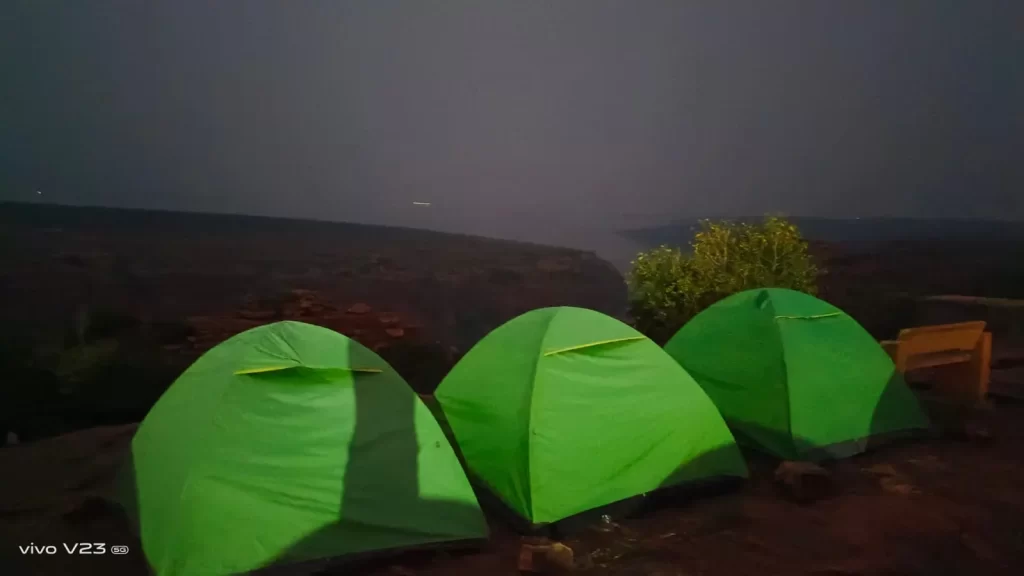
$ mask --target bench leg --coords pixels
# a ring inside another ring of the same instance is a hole
[[[975,393],[975,400],[980,403],[985,401],[988,394],[991,372],[991,352],[992,336],[991,332],[983,332],[978,344],[973,353],[971,365],[973,374],[973,379],[977,383]]]

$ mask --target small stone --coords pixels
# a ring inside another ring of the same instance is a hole
[[[611,517],[608,515],[601,515],[601,521],[597,524],[591,526],[592,529],[601,532],[610,532],[620,527],[619,525],[612,521]]]
[[[399,319],[397,315],[391,314],[382,314],[379,318],[380,323],[386,325],[393,325],[398,323]]]
[[[570,571],[575,568],[574,555],[573,550],[569,547],[560,543],[555,543],[545,550],[544,556],[547,563],[562,570]]]
[[[538,573],[554,573],[566,571],[573,571],[576,567],[572,549],[565,545],[557,542],[549,545],[540,545],[522,544],[520,551],[518,565],[519,571]]]
[[[349,308],[348,312],[352,314],[356,314],[360,315],[369,313],[372,309],[368,304],[364,303],[357,303]]]
[[[833,488],[832,478],[829,472],[816,464],[808,462],[785,461],[781,463],[775,472],[775,479],[777,484],[787,497],[799,503],[808,503],[825,498],[832,492]]]
[[[393,338],[399,338],[404,336],[405,332],[402,328],[398,327],[393,328],[389,328],[384,331],[389,336]]]

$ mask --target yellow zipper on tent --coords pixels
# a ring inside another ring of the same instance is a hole
[[[567,352],[603,345],[620,342],[642,340],[646,338],[645,336],[636,336],[632,337],[629,337],[600,341],[553,350],[548,351],[543,353],[543,356],[550,356]]]
[[[838,316],[842,315],[842,312],[833,312],[833,313],[805,316],[775,316],[774,319],[816,319],[830,317]]]
[[[278,366],[259,368],[245,369],[234,372],[234,375],[247,375],[280,371],[298,368],[307,368],[315,370],[343,370],[352,372],[367,373],[381,373],[383,370],[370,368],[352,368],[330,367],[316,367],[297,365],[289,366]]]

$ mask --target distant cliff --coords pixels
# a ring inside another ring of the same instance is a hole
[[[624,318],[627,294],[622,275],[591,252],[399,228],[248,217],[26,205],[0,205],[0,321],[8,337],[0,338],[0,367],[9,377],[0,381],[0,424],[28,439],[92,425],[138,421],[176,375],[207,348],[247,328],[285,318],[329,326],[380,352],[419,391],[430,391],[458,358],[488,332],[516,315],[535,308],[564,305],[586,307]]]

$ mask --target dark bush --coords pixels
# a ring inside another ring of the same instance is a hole
[[[690,254],[679,249],[663,246],[638,255],[628,278],[630,297],[630,311],[639,330],[659,342],[664,342],[687,321],[702,310],[724,297],[745,290],[764,287],[788,288],[816,295],[819,270],[812,258],[808,245],[795,225],[780,217],[766,217],[761,224],[702,221],[701,228],[692,241]]]

